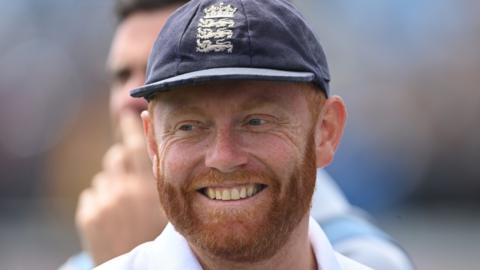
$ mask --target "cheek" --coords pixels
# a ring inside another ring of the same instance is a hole
[[[110,109],[111,115],[115,117],[116,118],[118,117],[121,105],[120,103],[119,96],[120,98],[119,91],[118,91],[114,89],[114,90],[111,91],[110,96]]]
[[[246,147],[252,156],[272,171],[275,175],[281,179],[285,178],[286,175],[290,175],[294,171],[295,167],[301,160],[303,152],[301,148],[300,142],[297,142],[283,133],[281,134],[264,134],[256,136],[252,136],[252,138],[245,138]]]
[[[160,172],[164,177],[165,181],[175,185],[181,185],[194,173],[196,168],[201,164],[202,158],[202,150],[200,146],[197,146],[180,142],[171,141],[161,146],[159,150],[160,164],[159,162]]]
[[[136,98],[132,98],[129,93],[132,88],[124,87],[119,87],[112,89],[110,96],[110,106],[111,114],[118,118],[124,110],[129,110],[135,112],[140,112],[147,109],[147,103],[144,99]]]

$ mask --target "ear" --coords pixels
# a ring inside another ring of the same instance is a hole
[[[315,127],[315,139],[316,161],[317,168],[322,168],[328,165],[333,159],[336,150],[338,146],[343,133],[347,115],[345,103],[338,95],[327,98],[322,108]]]
[[[153,129],[153,125],[149,111],[146,110],[141,113],[141,116],[143,124],[144,133],[147,140],[147,146],[148,154],[152,162],[152,168],[155,178],[158,178],[157,171],[158,173],[157,167],[158,169],[158,146],[155,137],[155,133]]]

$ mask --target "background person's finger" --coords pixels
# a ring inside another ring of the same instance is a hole
[[[140,173],[144,173],[145,169],[149,171],[151,167],[151,163],[148,157],[147,152],[146,143],[144,135],[142,122],[140,117],[138,114],[131,112],[126,112],[121,115],[120,120],[120,128],[122,136],[123,145],[127,154],[127,164],[129,170],[133,170]]]
[[[127,159],[127,154],[124,146],[120,144],[117,144],[113,146],[109,148],[109,149],[106,153],[103,158],[103,167],[106,172],[113,174],[123,174],[127,172],[128,163],[126,159]]]
[[[94,190],[90,189],[86,189],[82,191],[79,197],[78,203],[75,216],[75,221],[77,228],[81,230],[83,228],[89,224],[93,217],[97,204],[96,198],[94,194]]]
[[[130,111],[126,111],[121,115],[120,120],[120,129],[123,142],[126,148],[130,149],[141,150],[139,149],[145,150],[145,141],[143,132],[143,128],[140,116],[139,114]]]

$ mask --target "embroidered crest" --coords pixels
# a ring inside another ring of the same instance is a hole
[[[204,53],[215,52],[225,52],[232,53],[233,49],[232,43],[230,40],[233,35],[233,27],[235,26],[235,22],[233,19],[234,15],[237,10],[238,9],[229,4],[219,3],[204,9],[203,11],[205,15],[199,21],[197,29],[197,44],[196,51]]]

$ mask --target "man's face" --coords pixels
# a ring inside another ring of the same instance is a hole
[[[154,41],[164,24],[167,18],[176,6],[166,8],[152,11],[135,12],[124,20],[118,27],[112,42],[108,65],[112,78],[110,101],[110,108],[112,119],[115,124],[123,111],[128,110],[140,113],[142,111],[146,109],[146,102],[142,99],[133,99],[129,94],[130,90],[143,84],[145,79],[145,73],[148,57]]]
[[[315,182],[314,117],[308,108],[304,91],[313,91],[304,85],[290,83],[247,81],[214,82],[194,87],[187,87],[160,94],[151,112],[153,124],[157,168],[158,187],[162,204],[169,219],[196,250],[203,250],[222,258],[237,261],[258,261],[273,256],[277,250],[285,244],[290,234],[303,218],[307,217]]]

